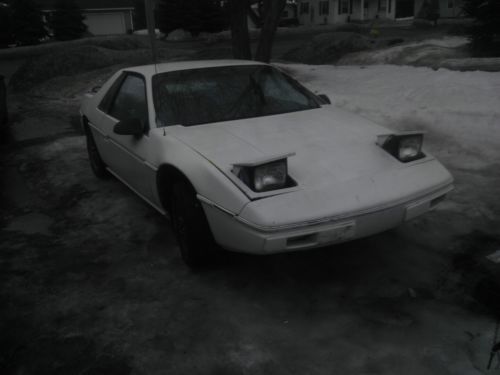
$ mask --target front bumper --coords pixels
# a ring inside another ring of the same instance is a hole
[[[395,227],[403,222],[419,216],[431,210],[446,197],[447,193],[454,189],[451,183],[434,191],[407,201],[398,203],[394,205],[341,216],[333,216],[329,218],[323,218],[315,222],[311,221],[280,227],[264,227],[253,224],[218,207],[205,199],[201,198],[211,229],[217,243],[226,249],[240,252],[260,254],[268,254],[309,249],[348,241],[372,235]]]

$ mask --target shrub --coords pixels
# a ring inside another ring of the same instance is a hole
[[[500,2],[497,0],[466,0],[464,7],[465,13],[474,19],[473,24],[467,30],[467,34],[471,42],[471,46],[474,54],[480,56],[500,56]]]
[[[194,36],[198,36],[202,32],[219,32],[226,28],[228,23],[228,18],[223,7],[220,5],[220,1],[214,0],[192,0],[188,1],[180,0],[160,0],[158,7],[158,18],[159,28],[163,33],[167,34],[176,29],[183,29],[189,32]]]
[[[43,38],[47,36],[47,32],[44,25],[41,12],[37,4],[34,0],[17,0],[12,2],[11,3],[11,30],[17,43],[23,45],[38,44]]]
[[[49,20],[49,25],[53,32],[56,39],[61,40],[69,40],[81,38],[88,28],[83,22],[84,18],[81,11],[74,0],[57,0],[55,4],[55,10]]]
[[[0,3],[0,48],[6,48],[10,44],[14,43],[13,36],[11,31],[10,12],[10,8],[5,4]]]

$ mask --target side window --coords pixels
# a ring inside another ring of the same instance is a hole
[[[113,117],[119,120],[130,119],[139,119],[147,128],[148,122],[148,113],[145,82],[143,78],[135,75],[129,74],[124,80],[113,101],[111,104],[108,114]]]
[[[125,76],[123,72],[113,83],[103,98],[98,106],[99,109],[104,112],[107,113],[111,103]]]

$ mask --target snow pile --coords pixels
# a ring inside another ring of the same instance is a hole
[[[190,32],[187,31],[182,29],[177,29],[172,31],[168,34],[168,35],[166,39],[168,41],[183,41],[192,40],[193,38]]]
[[[348,32],[331,32],[317,35],[296,48],[292,49],[283,55],[283,58],[288,61],[310,64],[323,64],[337,62],[343,56],[349,53],[371,49],[375,40],[367,37],[358,33]]]
[[[199,38],[204,40],[210,43],[227,40],[231,40],[231,31],[229,30],[225,30],[217,33],[200,33]],[[251,27],[249,27],[249,37],[252,39],[258,38],[260,34],[260,29]]]
[[[430,66],[437,65],[444,59],[458,58],[467,56],[467,52],[464,49],[468,42],[466,38],[462,37],[446,37],[442,39],[431,39],[419,42],[414,42],[373,51],[366,51],[349,54],[341,58],[338,63],[340,65],[376,65],[374,64],[423,65]]]
[[[479,169],[486,165],[500,161],[500,74],[485,72],[458,72],[441,69],[437,71],[427,68],[420,68],[404,66],[371,66],[367,67],[351,66],[347,67],[295,65],[282,65],[315,92],[328,94],[333,105],[358,113],[384,126],[397,130],[408,130],[415,129],[427,131],[426,144],[429,151],[457,168]]]
[[[149,30],[147,29],[139,29],[141,30],[136,30],[132,33],[135,35],[144,36],[148,36],[149,34]],[[164,37],[164,35],[157,27],[155,30],[155,34],[156,38],[160,38]]]
[[[468,71],[472,71],[476,70],[498,72],[500,71],[500,60],[499,56],[494,58],[473,58],[453,59],[449,59],[445,60],[441,63],[441,67],[453,70]]]

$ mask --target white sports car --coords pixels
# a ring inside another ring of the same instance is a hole
[[[421,132],[394,133],[359,116],[332,106],[325,95],[317,96],[280,70],[270,65],[249,61],[229,60],[166,63],[122,69],[113,75],[95,95],[88,93],[81,107],[81,117],[86,136],[91,167],[98,177],[104,177],[110,172],[163,214],[169,214],[184,260],[189,264],[200,263],[218,245],[228,250],[264,254],[308,249],[368,236],[391,228],[433,209],[453,187],[453,177],[439,162],[422,148],[423,136]]]

